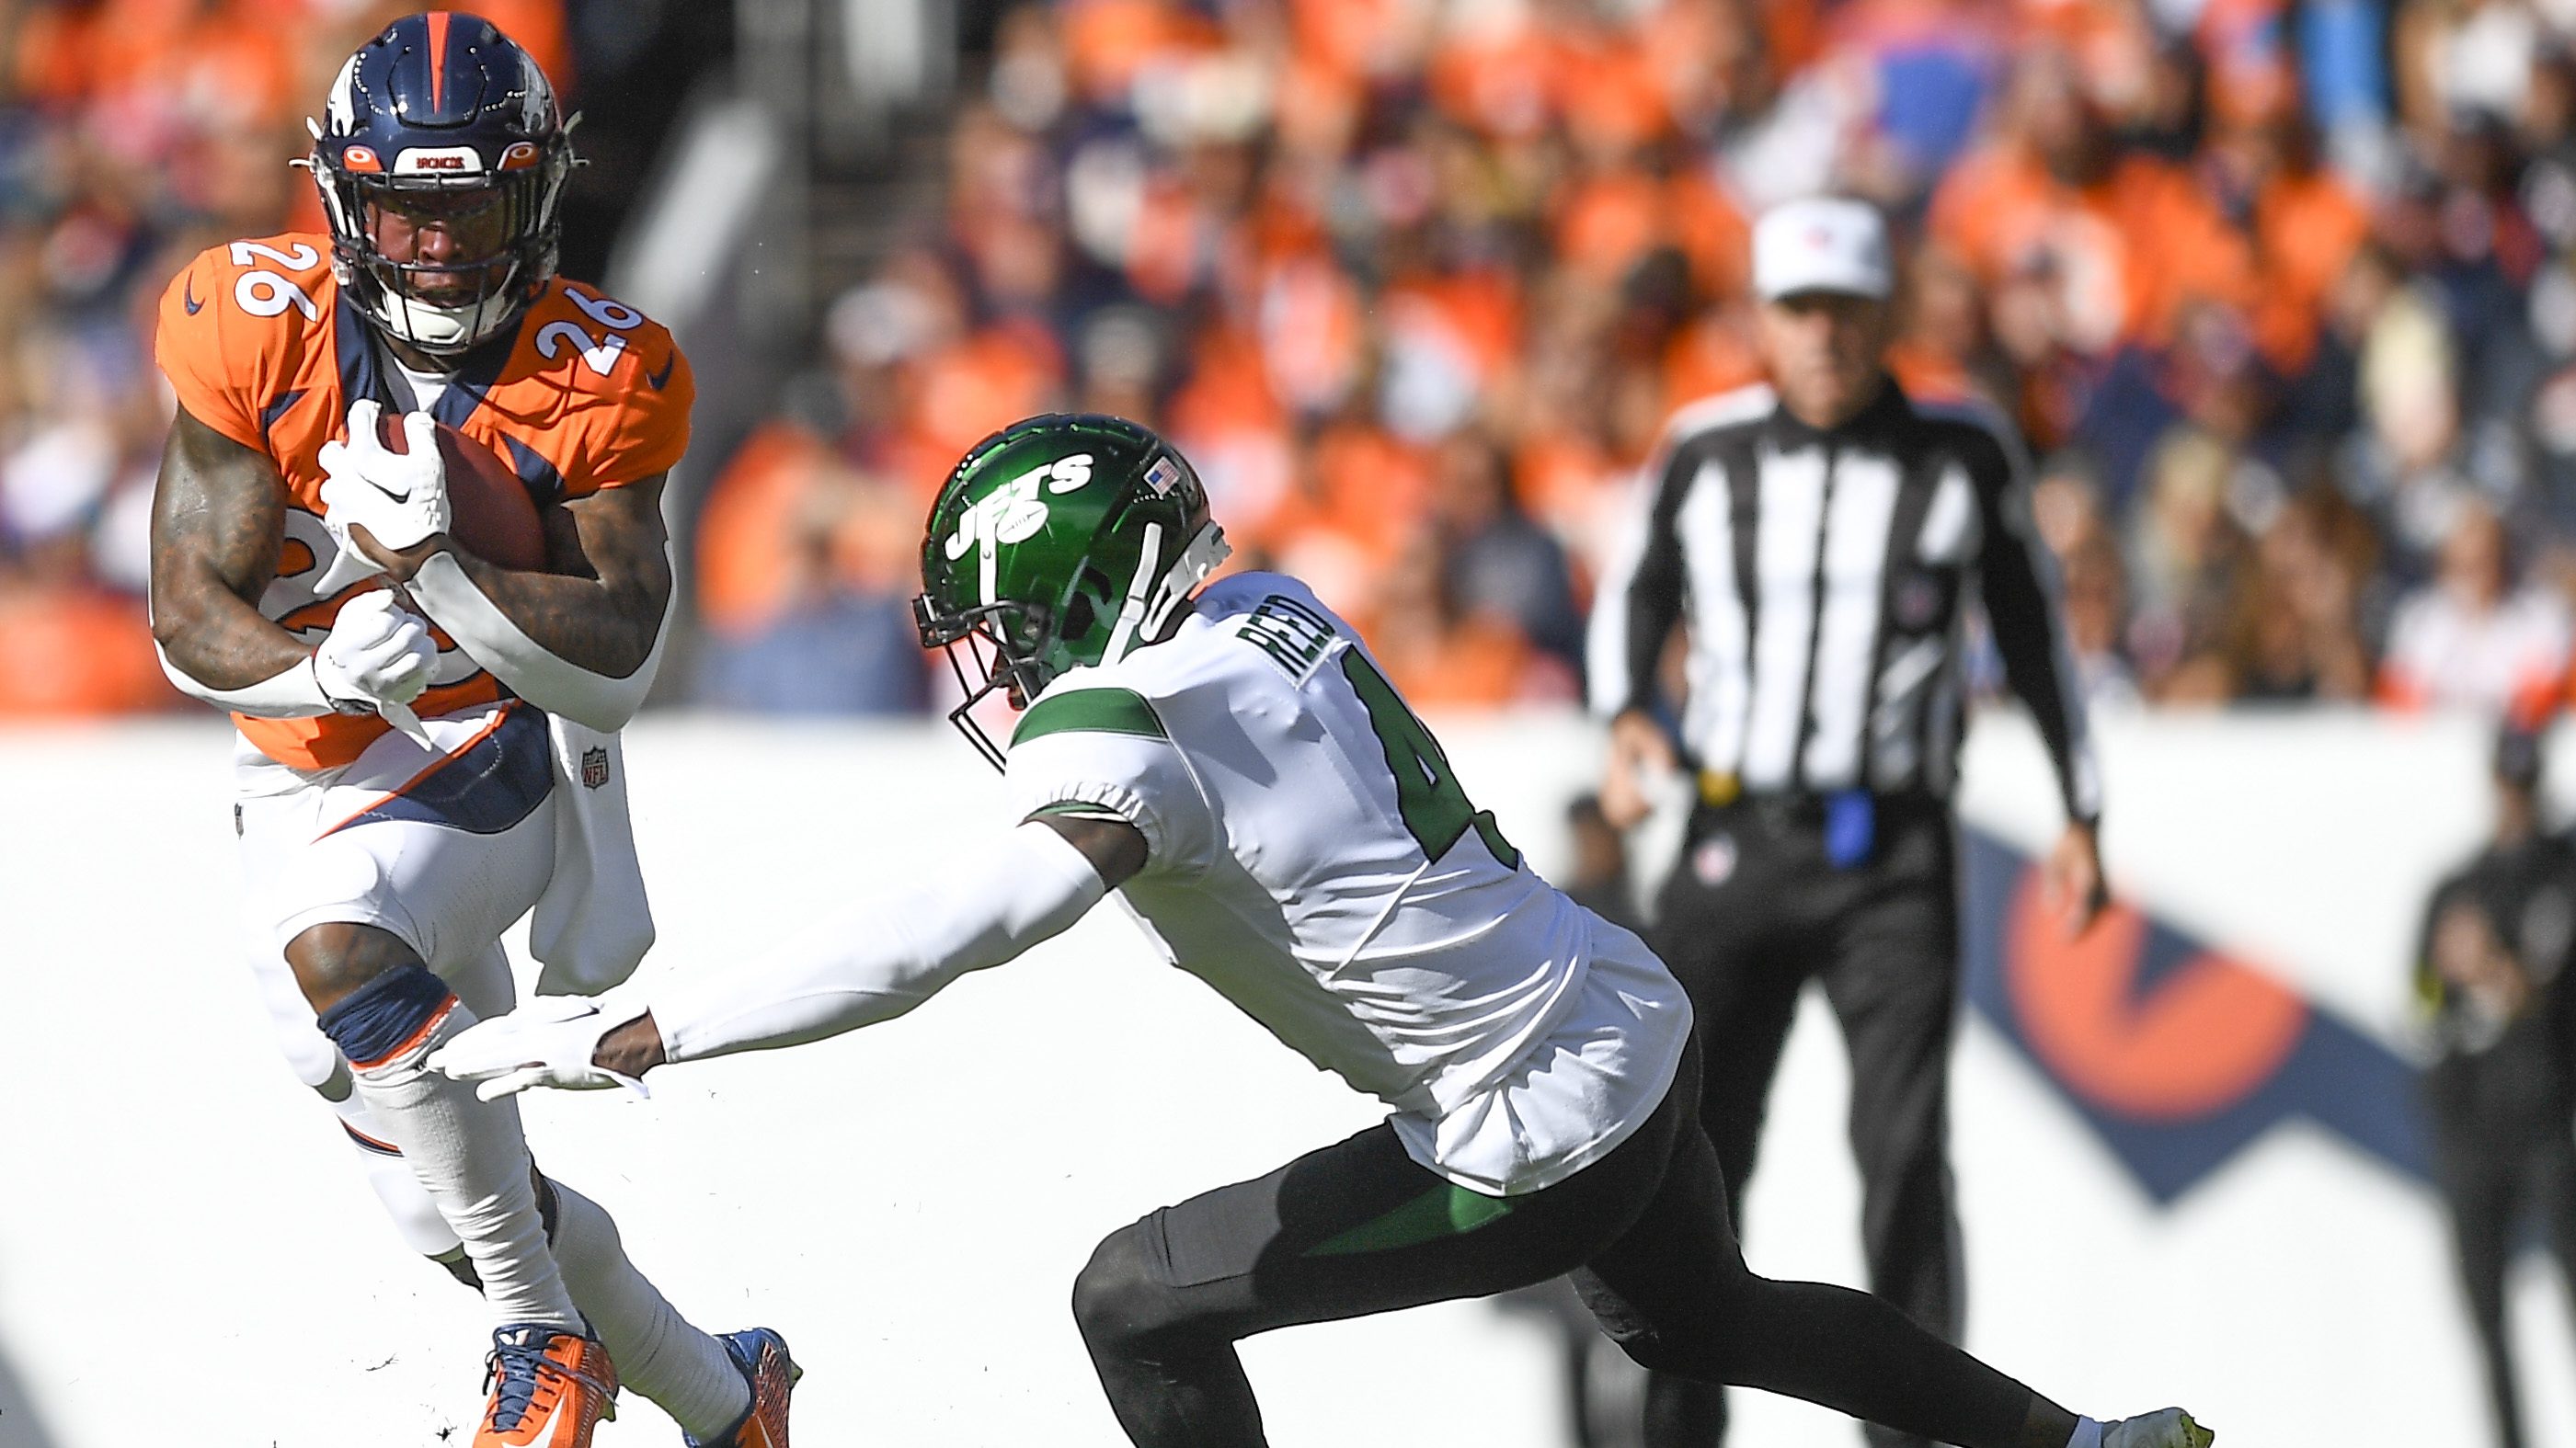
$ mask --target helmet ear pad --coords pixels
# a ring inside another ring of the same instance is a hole
[[[1086,561],[1065,601],[1059,637],[1066,646],[1075,646],[1105,620],[1114,618],[1119,602],[1119,594],[1114,584],[1100,569]]]

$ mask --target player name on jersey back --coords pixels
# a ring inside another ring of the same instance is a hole
[[[1273,593],[1265,595],[1237,625],[1237,634],[1270,657],[1296,684],[1306,683],[1340,637],[1331,621],[1290,594]]]

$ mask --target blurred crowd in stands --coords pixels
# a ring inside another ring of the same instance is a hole
[[[1197,463],[1244,561],[1296,570],[1362,624],[1409,698],[1437,707],[1569,698],[1577,688],[1588,583],[1626,510],[1630,480],[1678,404],[1753,379],[1745,290],[1747,221],[1776,200],[1830,188],[1883,204],[1909,244],[1898,374],[1917,393],[1982,394],[2017,421],[2037,460],[2036,521],[2060,561],[2080,664],[2096,699],[2170,705],[2332,700],[2540,707],[2564,691],[2576,632],[2576,5],[2556,0],[1961,0],[1065,0],[1011,11],[949,142],[949,207],[829,314],[830,366],[724,479],[698,534],[711,698],[752,706],[910,710],[922,687],[900,616],[919,510],[949,460],[995,423],[1048,406],[1116,410],[1164,428]],[[790,660],[832,657],[829,683]]]
[[[1673,408],[1754,378],[1744,281],[1748,219],[1787,196],[1831,188],[1883,204],[1907,241],[1897,373],[1917,394],[1981,394],[2017,421],[2036,461],[2035,521],[2060,562],[2078,661],[2098,701],[2173,705],[2333,700],[2539,708],[2564,695],[2576,646],[2576,0],[1346,0],[1060,0],[1007,11],[946,126],[945,212],[909,219],[874,277],[824,306],[825,359],[723,468],[690,537],[700,643],[673,693],[726,707],[817,712],[913,712],[938,692],[906,617],[924,504],[955,457],[995,425],[1050,407],[1117,411],[1163,428],[1200,467],[1243,563],[1298,571],[1362,625],[1407,696],[1431,707],[1567,700],[1578,693],[1589,582],[1628,511],[1630,484]],[[149,491],[167,407],[148,360],[149,305],[176,264],[208,241],[315,221],[308,186],[281,165],[338,57],[401,5],[365,0],[19,0],[0,19],[0,715],[167,705],[139,620]],[[555,67],[568,67],[563,0],[500,0],[479,7]]]
[[[283,163],[309,148],[302,125],[342,60],[365,36],[418,5],[372,0],[0,0],[0,717],[89,714],[183,706],[158,671],[144,619],[149,500],[171,407],[150,355],[153,309],[167,280],[199,248],[232,238],[323,225],[311,185]],[[488,0],[479,7],[563,76],[571,73],[563,0]]]

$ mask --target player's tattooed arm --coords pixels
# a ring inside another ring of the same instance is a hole
[[[533,643],[566,662],[612,679],[633,675],[653,653],[673,584],[660,501],[667,473],[606,490],[546,512],[549,572],[509,570],[453,548],[443,535],[401,552],[383,548],[361,530],[355,538],[362,552],[396,582],[410,582],[432,556],[445,550],[475,589]]]
[[[206,685],[221,690],[244,689],[297,666],[313,651],[258,612],[255,604],[274,576],[283,542],[284,489],[271,460],[196,419],[182,407],[170,431],[156,487],[151,520],[150,612],[155,639],[170,664]]]

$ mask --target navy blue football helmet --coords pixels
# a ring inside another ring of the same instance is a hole
[[[560,192],[575,160],[551,85],[531,56],[486,20],[468,13],[433,11],[399,18],[348,58],[332,84],[323,120],[307,122],[316,143],[305,163],[317,182],[332,230],[335,276],[360,313],[388,334],[434,356],[462,353],[506,328],[556,274]]]

